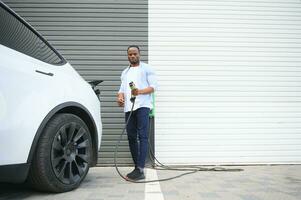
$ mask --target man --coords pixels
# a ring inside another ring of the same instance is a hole
[[[146,64],[140,61],[140,51],[139,46],[133,45],[128,47],[127,51],[129,66],[122,72],[121,77],[121,84],[120,89],[117,96],[117,102],[119,106],[124,107],[125,116],[125,120],[128,121],[128,120],[132,106],[131,97],[136,95],[135,105],[134,103],[133,112],[126,128],[128,137],[129,145],[132,157],[135,165],[135,169],[131,173],[127,174],[127,178],[133,180],[145,179],[144,172],[145,160],[147,155],[148,141],[149,113],[152,108],[152,99],[151,95],[155,90],[157,86],[156,76],[153,70]],[[130,81],[134,83],[136,88],[132,90],[129,85]],[[139,144],[137,139],[137,138],[139,138]]]

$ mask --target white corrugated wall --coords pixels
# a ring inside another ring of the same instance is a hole
[[[157,71],[160,87],[156,94],[155,140],[156,148],[156,155],[161,162],[171,164],[225,164],[260,163],[301,163],[301,0],[295,0],[191,0],[187,1],[179,0],[149,0],[149,62]]]

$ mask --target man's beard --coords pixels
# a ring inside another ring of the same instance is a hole
[[[132,60],[134,61],[130,60],[131,61],[129,62],[133,65],[139,64],[140,60],[138,59],[136,60]]]

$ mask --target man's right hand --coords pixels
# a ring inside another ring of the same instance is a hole
[[[117,97],[117,102],[120,107],[124,107],[124,94],[123,93],[119,93]]]

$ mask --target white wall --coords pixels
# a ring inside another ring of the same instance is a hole
[[[149,0],[149,63],[156,69],[159,79],[160,88],[156,95],[156,125],[155,133],[156,155],[162,163],[193,164],[266,163],[301,163],[301,0],[235,0],[231,1],[223,0]]]

